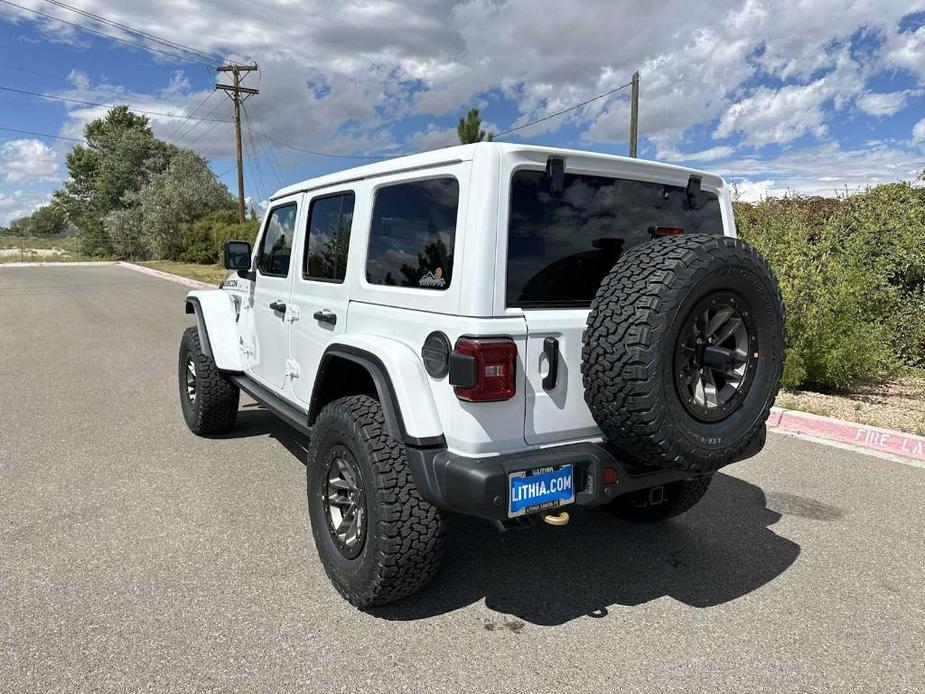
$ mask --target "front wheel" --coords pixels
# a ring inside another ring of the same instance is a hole
[[[232,428],[237,416],[239,404],[239,388],[228,380],[218,369],[213,359],[203,352],[197,327],[188,327],[182,336],[179,353],[178,371],[180,400],[184,418],[189,428],[194,434],[205,436],[225,433]]]
[[[651,523],[663,521],[686,512],[699,502],[708,491],[712,476],[688,480],[682,480],[620,496],[610,503],[608,508],[616,515],[625,520],[640,523]]]
[[[308,453],[307,480],[308,506],[316,548],[327,575],[344,598],[357,607],[379,605],[403,598],[417,591],[433,578],[439,568],[444,538],[444,524],[440,511],[422,499],[413,481],[403,445],[388,434],[380,403],[368,396],[352,396],[337,400],[324,407],[314,425]]]

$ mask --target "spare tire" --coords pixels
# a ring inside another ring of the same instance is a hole
[[[622,256],[603,281],[592,304],[584,333],[581,367],[587,405],[610,446],[631,465],[698,472],[711,472],[740,458],[760,434],[778,389],[783,366],[784,320],[782,297],[774,274],[757,252],[743,241],[725,236],[701,234],[660,238],[635,247]]]

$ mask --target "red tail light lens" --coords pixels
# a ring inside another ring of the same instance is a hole
[[[517,346],[510,338],[459,338],[450,359],[449,380],[460,400],[475,402],[500,401],[512,398],[516,392],[516,372]]]
[[[684,231],[684,228],[673,227],[658,226],[650,228],[651,233],[655,236],[659,237],[668,236],[674,236],[683,235]]]

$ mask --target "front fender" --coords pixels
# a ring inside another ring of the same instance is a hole
[[[188,293],[186,300],[186,314],[195,313],[202,348],[204,352],[213,358],[217,367],[224,371],[239,372],[243,371],[238,341],[237,313],[232,295],[228,292],[217,289],[195,290]]]
[[[333,357],[340,357],[362,364],[370,373],[377,388],[389,429],[406,444],[419,447],[445,446],[443,427],[439,418],[428,378],[420,358],[409,346],[392,339],[379,336],[342,334],[333,338],[326,349],[319,370],[319,380],[325,366],[325,362]]]

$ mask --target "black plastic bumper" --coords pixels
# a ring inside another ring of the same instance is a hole
[[[598,505],[607,503],[618,495],[662,485],[674,481],[702,476],[687,472],[663,471],[632,475],[602,446],[591,443],[579,443],[486,458],[467,458],[451,454],[443,448],[435,449],[407,448],[408,458],[417,487],[426,500],[439,508],[493,520],[508,519],[509,473],[551,466],[574,465],[575,505]],[[617,483],[603,485],[603,468],[614,468],[617,472]]]

